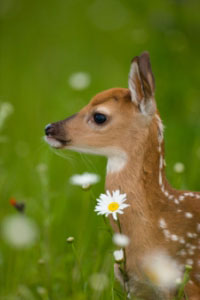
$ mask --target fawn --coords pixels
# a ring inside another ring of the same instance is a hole
[[[47,125],[45,129],[46,141],[53,147],[106,156],[108,159],[106,181],[106,190],[113,191],[118,189],[126,194],[130,207],[119,217],[123,233],[129,237],[131,241],[126,250],[126,259],[129,290],[142,299],[154,300],[161,299],[171,299],[176,294],[176,290],[161,290],[147,282],[142,267],[142,259],[146,254],[157,249],[163,249],[181,266],[188,264],[192,266],[191,279],[185,287],[185,292],[190,300],[200,300],[200,193],[195,192],[174,190],[169,184],[166,178],[165,173],[163,127],[154,97],[155,85],[148,52],[144,52],[132,60],[128,83],[130,88],[115,88],[104,91],[96,95],[90,102],[76,114],[62,121]],[[112,227],[116,230],[114,222],[110,219]],[[115,269],[118,277],[120,271]]]

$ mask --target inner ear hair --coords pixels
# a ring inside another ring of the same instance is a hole
[[[141,81],[143,87],[143,91],[146,99],[151,98],[153,95],[154,97],[155,85],[155,81],[151,66],[149,54],[148,52],[144,52],[138,57],[137,61],[140,75]]]
[[[152,71],[150,62],[150,58],[148,52],[144,52],[139,56],[137,56],[133,58],[129,75],[129,87],[131,94],[131,100],[137,105],[139,109],[144,115],[148,115],[151,116],[155,113],[156,109],[156,104],[154,98],[155,84],[154,77]]]

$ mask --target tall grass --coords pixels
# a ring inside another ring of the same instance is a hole
[[[198,1],[124,1],[86,0],[48,1],[2,0],[0,4],[1,34],[0,106],[6,102],[12,105],[13,113],[8,116],[0,130],[0,221],[3,222],[6,217],[20,214],[9,203],[10,197],[15,197],[17,201],[25,203],[25,215],[33,220],[38,228],[39,236],[34,246],[26,249],[17,249],[8,245],[1,235],[0,250],[0,299],[9,300],[42,299],[47,300],[120,299],[124,296],[113,274],[113,247],[110,235],[102,219],[94,213],[95,199],[104,189],[104,179],[106,160],[100,157],[82,155],[66,151],[56,155],[42,140],[44,126],[50,122],[62,119],[76,112],[90,100],[93,95],[102,90],[117,86],[126,87],[130,61],[132,57],[144,50],[150,51],[153,69],[156,79],[156,95],[158,106],[165,125],[167,175],[172,184],[177,188],[200,190],[200,137],[199,133],[200,125],[199,56],[200,44],[196,42],[200,32],[199,10],[200,6]],[[69,185],[70,176],[84,171],[94,172],[101,175],[101,182],[84,192],[78,187]],[[77,72],[84,72],[90,76],[91,82],[87,88],[80,90],[74,89],[69,82],[70,76]],[[94,289],[91,284],[91,276],[98,273],[107,275],[108,283],[103,290]],[[178,160],[185,165],[185,172],[178,174],[174,172],[173,167]],[[70,245],[65,241],[69,236],[73,236],[76,253],[75,257]],[[82,284],[81,271],[84,277],[84,285]]]

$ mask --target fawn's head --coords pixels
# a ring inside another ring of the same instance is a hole
[[[154,90],[155,86],[148,53],[144,52],[141,56],[136,57],[132,60],[128,84],[129,82],[129,89],[119,88],[115,88],[104,91],[98,94],[83,108],[76,114],[64,120],[47,125],[45,129],[46,136],[45,139],[52,147],[71,149],[80,152],[92,153],[109,157],[116,156],[121,156],[125,157],[130,150],[131,144],[136,143],[145,136],[149,126],[156,112],[156,106],[154,96]]]

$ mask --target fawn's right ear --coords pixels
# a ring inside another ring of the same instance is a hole
[[[148,52],[144,52],[139,56],[134,57],[131,64],[131,67],[129,75],[129,90],[130,88],[132,102],[134,102],[138,107],[141,112],[146,115],[152,115],[154,114],[156,110],[156,106],[154,98],[154,94],[155,86],[154,78],[151,67],[150,60]]]

